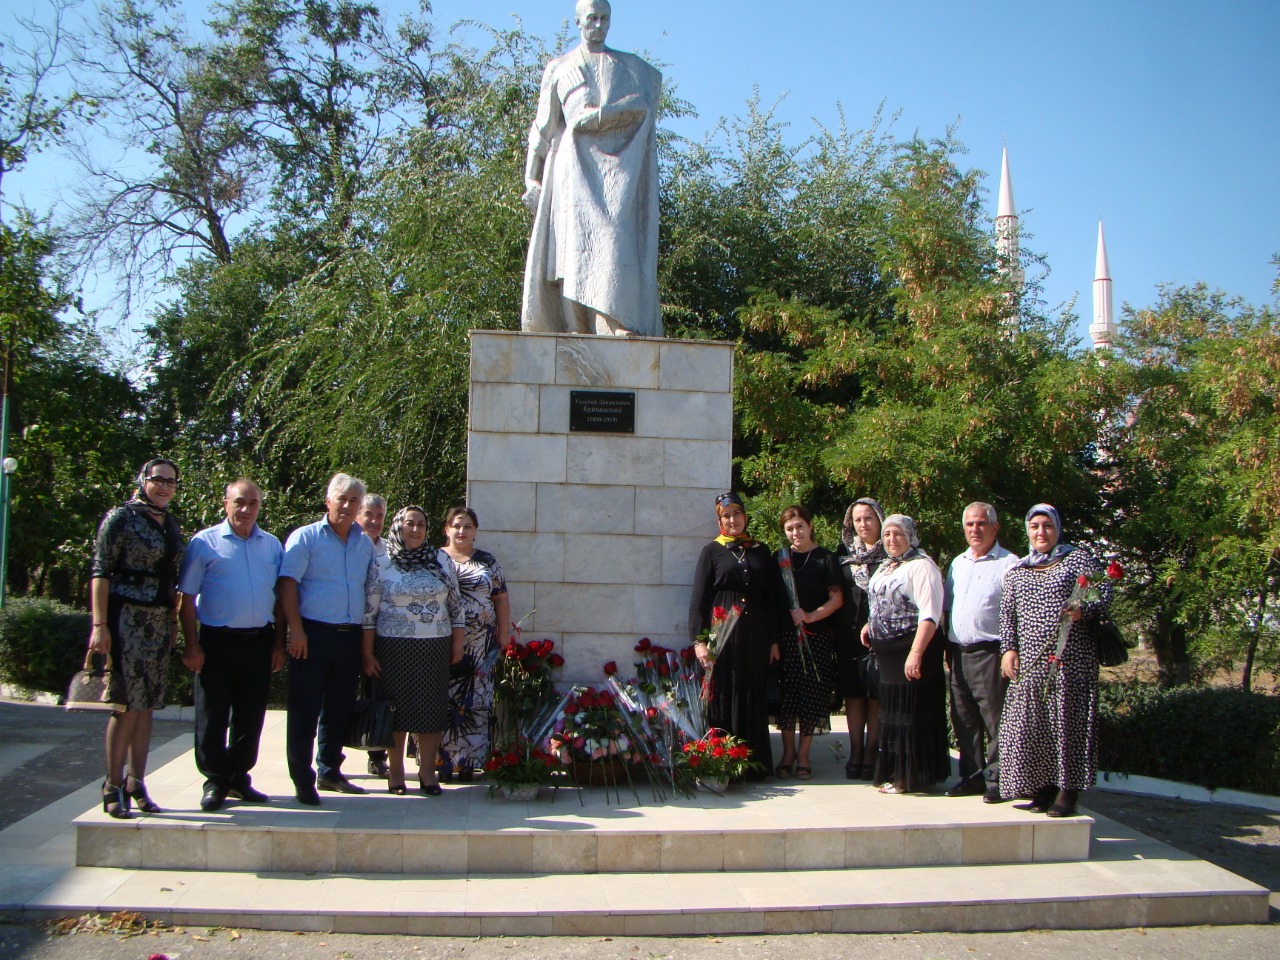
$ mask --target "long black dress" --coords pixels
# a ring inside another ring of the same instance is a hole
[[[870,580],[884,558],[883,548],[868,552],[870,559],[862,562],[845,543],[841,543],[834,553],[844,580],[844,605],[837,614],[836,647],[837,692],[842,700],[879,699],[878,669],[871,651],[861,643],[861,629],[867,622],[869,614],[869,603],[866,591]]]
[[[804,646],[799,643],[797,629],[788,623],[780,639],[783,666],[782,703],[777,715],[779,729],[792,729],[798,722],[801,735],[806,736],[829,731],[836,672],[834,633],[838,620],[838,612],[825,618],[805,625],[806,635]],[[842,577],[833,553],[822,547],[816,546],[808,552],[791,551],[791,566],[800,608],[810,612],[828,602],[830,587],[842,587]]]
[[[752,760],[760,762],[766,771],[773,768],[768,726],[768,713],[765,690],[770,646],[777,641],[781,630],[791,627],[780,574],[768,548],[760,544],[726,546],[714,541],[703,548],[695,570],[689,613],[689,636],[694,640],[711,625],[713,608],[740,605],[744,611],[728,641],[721,646],[713,670],[708,715],[709,723],[744,739],[752,751]]]

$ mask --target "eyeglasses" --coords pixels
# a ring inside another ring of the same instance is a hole
[[[176,488],[179,484],[179,480],[175,478],[170,478],[159,476],[148,476],[144,480],[159,486],[167,486]]]

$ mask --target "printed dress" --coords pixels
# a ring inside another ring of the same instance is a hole
[[[146,516],[141,508],[127,505],[109,510],[100,525],[91,564],[91,577],[110,579],[107,619],[113,665],[109,694],[114,703],[125,703],[130,711],[161,709],[165,704],[165,687],[173,635],[171,624],[174,617],[172,593],[185,548],[175,518],[165,513],[164,526]]]
[[[779,729],[792,729],[798,724],[801,735],[806,736],[829,731],[832,700],[836,682],[835,629],[838,622],[836,614],[805,625],[806,636],[803,647],[798,641],[798,630],[789,625],[778,639],[782,656],[783,696],[776,718]],[[829,587],[842,587],[842,576],[834,555],[823,547],[815,547],[807,552],[790,551],[792,572],[801,609],[813,611],[829,600]]]
[[[463,660],[456,666],[450,685],[450,720],[441,748],[441,755],[454,769],[480,768],[486,759],[493,727],[493,672],[500,649],[493,598],[507,592],[505,578],[496,558],[488,552],[476,549],[470,559],[460,562],[454,561],[458,574],[465,616],[465,644]]]
[[[1062,613],[1079,575],[1097,572],[1101,566],[1087,551],[1077,548],[1055,563],[1038,567],[1015,567],[1006,575],[1001,603],[1001,655],[1013,649],[1019,653],[1019,678],[1008,686],[999,732],[1001,766],[1000,787],[1004,798],[1029,797],[1052,784],[1063,790],[1087,790],[1095,784],[1097,766],[1096,721],[1098,698],[1098,664],[1093,626],[1111,599],[1111,586],[1106,580],[1098,586],[1102,599],[1085,604],[1083,617],[1070,628],[1060,667],[1050,679],[1050,656],[1055,650]]]

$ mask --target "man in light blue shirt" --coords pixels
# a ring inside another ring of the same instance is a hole
[[[284,667],[283,622],[277,611],[276,583],[283,553],[279,540],[256,525],[263,497],[255,483],[242,478],[226,486],[224,499],[225,521],[193,535],[186,551],[178,586],[183,595],[180,617],[185,643],[183,661],[195,674],[195,760],[205,779],[201,808],[206,811],[218,810],[229,796],[246,802],[267,803],[268,796],[252,787],[250,772],[256,763],[272,673]]]
[[[951,716],[959,747],[959,781],[945,792],[949,798],[981,793],[985,802],[999,803],[998,727],[1007,683],[1000,671],[1000,604],[1004,575],[1019,559],[997,543],[999,524],[995,509],[988,503],[975,502],[966,507],[961,519],[969,548],[952,561],[946,578],[944,607],[947,611],[948,633],[947,657],[950,668]]]
[[[340,472],[329,481],[326,497],[326,515],[321,520],[295,530],[287,539],[278,584],[281,608],[289,629],[287,652],[290,658],[286,757],[299,802],[312,806],[320,804],[317,789],[352,794],[366,792],[341,774],[342,752],[361,669],[361,630],[365,601],[365,579],[376,550],[356,520],[366,491],[363,481]]]

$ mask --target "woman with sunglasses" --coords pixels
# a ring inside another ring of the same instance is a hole
[[[94,652],[111,658],[109,700],[125,708],[109,716],[106,739],[106,778],[102,786],[104,813],[119,819],[129,818],[132,802],[144,813],[162,812],[147,794],[144,780],[152,728],[152,711],[164,706],[169,654],[176,644],[178,619],[176,582],[184,551],[184,540],[177,521],[168,510],[179,483],[176,464],[166,458],[149,460],[138,473],[136,493],[128,502],[107,512],[99,528],[91,565],[91,597],[92,627],[89,645]]]

